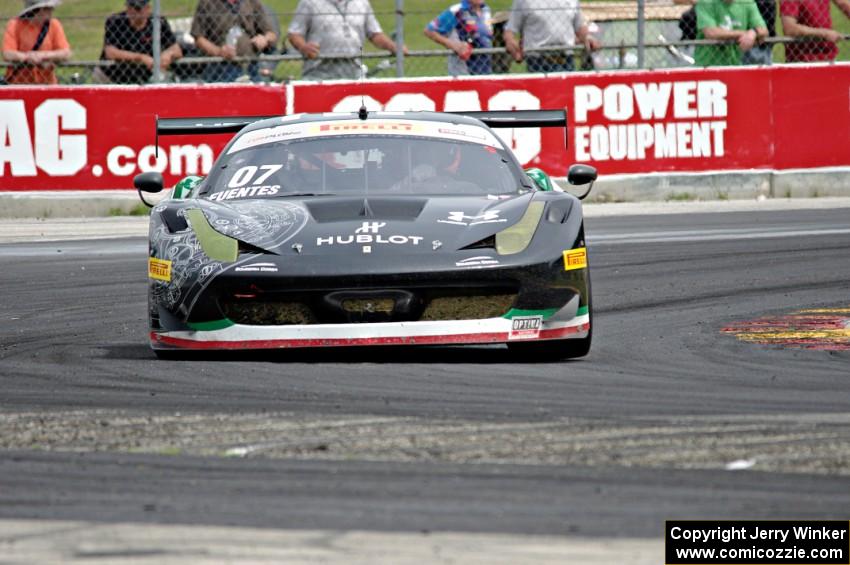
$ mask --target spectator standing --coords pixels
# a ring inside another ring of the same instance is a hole
[[[118,64],[96,69],[94,73],[95,79],[101,82],[108,82],[124,84],[140,84],[150,82],[154,63],[153,54],[153,25],[149,0],[126,0],[126,10],[108,17],[105,24],[104,45],[101,55],[101,60],[112,60]],[[166,71],[172,62],[182,57],[182,51],[166,19],[161,16],[161,70]]]
[[[697,39],[711,39],[729,41],[734,40],[735,44],[729,43],[714,45],[699,45],[695,48],[694,57],[697,66],[726,66],[742,64],[742,53],[746,52],[765,39],[768,33],[765,23],[754,0],[698,0],[696,4],[697,26],[698,26]]]
[[[598,49],[601,45],[597,39],[589,34],[587,26],[581,12],[579,0],[514,0],[505,33],[505,43],[508,53],[518,62],[526,61],[528,72],[550,72],[573,71],[575,67],[573,53],[561,51],[535,52],[526,55],[524,50],[560,46],[574,46],[578,42],[584,45],[587,51]],[[521,38],[521,45],[517,38],[518,34]]]
[[[209,56],[222,57],[226,61],[208,64],[202,77],[208,82],[229,82],[237,80],[243,73],[242,65],[232,61],[236,57],[250,57],[264,52],[275,45],[277,38],[272,22],[260,0],[199,0],[192,24],[191,33],[194,37],[198,48]],[[256,63],[248,67],[253,80],[259,80]]]
[[[679,27],[682,32],[681,40],[692,40],[697,39],[697,21],[695,9],[696,0],[673,0],[676,5],[688,5],[692,7],[682,14],[679,23]],[[772,63],[772,44],[762,43],[756,45],[751,49],[743,53],[742,63],[746,65],[768,65]],[[756,5],[766,25],[769,37],[775,37],[775,24],[777,11],[776,0],[755,0]]]
[[[2,55],[4,60],[15,64],[6,68],[5,81],[10,84],[56,84],[55,63],[68,60],[72,53],[61,23],[53,15],[53,9],[59,4],[59,0],[24,0],[24,8],[16,18],[12,18],[7,24],[3,39]]]
[[[483,0],[464,0],[447,8],[427,25],[424,31],[425,35],[435,42],[453,51],[448,60],[448,74],[452,76],[490,74],[492,71],[491,54],[471,54],[472,49],[481,48],[491,48],[493,44],[493,34],[491,26],[491,14],[490,9]]]
[[[796,38],[812,38],[816,40],[785,44],[786,62],[823,61],[831,61],[835,59],[838,51],[836,43],[842,39],[842,34],[832,29],[832,25],[829,0],[780,0],[780,12],[782,24],[785,35]],[[833,0],[838,8],[850,19],[850,2],[846,0]]]
[[[768,65],[772,63],[772,54],[773,44],[765,43],[759,43],[751,49],[743,53],[742,62],[746,65]],[[768,33],[768,37],[776,37],[775,27],[777,12],[777,4],[776,0],[755,0],[759,12],[766,25]]]
[[[293,47],[303,54],[305,59],[301,77],[307,80],[352,79],[362,78],[362,69],[360,60],[354,57],[361,52],[366,39],[379,48],[395,53],[397,49],[395,42],[384,34],[368,0],[299,0],[294,17],[288,29],[288,38]],[[352,58],[318,58],[321,52],[330,54],[347,55]]]

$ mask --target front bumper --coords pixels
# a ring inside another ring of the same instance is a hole
[[[156,349],[211,350],[268,349],[392,345],[450,345],[508,343],[519,341],[538,341],[586,338],[590,329],[590,316],[585,309],[569,320],[542,320],[538,332],[516,332],[511,318],[490,318],[478,320],[345,324],[298,325],[288,326],[252,326],[235,324],[217,329],[178,331],[155,330],[150,332],[151,346]]]

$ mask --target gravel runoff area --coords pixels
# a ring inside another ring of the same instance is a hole
[[[827,414],[694,417],[635,420],[622,423],[577,418],[538,422],[491,423],[475,421],[353,415],[310,415],[294,413],[218,414],[144,414],[105,410],[0,414],[0,449],[120,452],[181,455],[382,461],[550,465],[574,465],[690,469],[744,470],[850,476],[850,414]]]

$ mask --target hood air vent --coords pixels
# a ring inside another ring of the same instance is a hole
[[[335,198],[310,201],[304,201],[316,223],[324,223],[371,218],[405,220],[416,220],[421,213],[427,202],[424,198],[396,197],[372,197],[368,198],[344,199]]]

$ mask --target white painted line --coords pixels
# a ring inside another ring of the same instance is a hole
[[[839,228],[837,229],[786,230],[746,232],[723,230],[717,230],[702,232],[683,231],[667,232],[636,232],[606,235],[589,233],[587,238],[589,245],[602,244],[609,245],[655,243],[671,243],[767,239],[840,235],[850,234],[850,228]]]
[[[428,532],[391,532],[348,530],[309,530],[118,522],[114,523],[48,520],[20,520],[2,519],[0,523],[0,549],[5,563],[63,563],[67,562],[104,563],[156,563],[206,565],[225,563],[259,563],[371,565],[377,563],[391,563],[395,565],[420,565],[454,563],[469,565],[514,565],[520,563],[534,563],[538,565],[561,565],[567,563],[581,563],[585,565],[654,565],[663,561],[663,539],[612,537],[576,537],[500,533]]]

